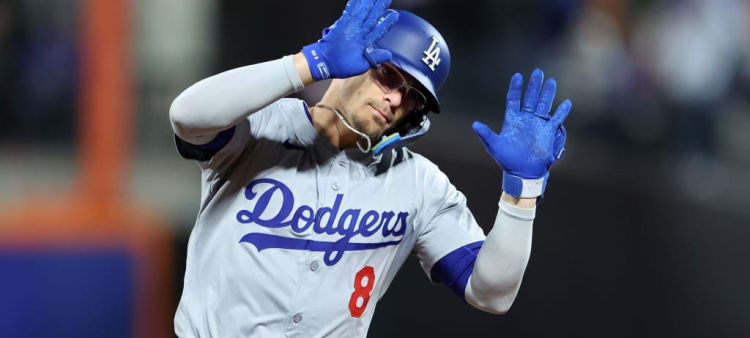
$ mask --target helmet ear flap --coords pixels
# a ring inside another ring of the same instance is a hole
[[[398,125],[386,131],[381,141],[376,144],[373,148],[373,154],[378,155],[385,150],[400,147],[404,147],[409,145],[422,136],[429,130],[430,122],[425,113],[421,112],[414,112]]]
[[[412,112],[399,124],[385,131],[383,134],[387,136],[396,133],[403,137],[413,134],[417,132],[421,129],[423,122],[426,118],[426,112]]]

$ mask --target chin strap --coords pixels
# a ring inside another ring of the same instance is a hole
[[[367,147],[366,149],[361,146],[358,139],[356,143],[357,146],[362,153],[368,153],[372,148],[370,137],[354,128],[346,121],[341,113],[335,108],[318,103],[315,106],[333,111],[335,114],[347,128],[367,141]]]

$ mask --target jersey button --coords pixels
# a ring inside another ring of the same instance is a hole
[[[332,185],[332,189],[335,190],[339,190],[340,187],[338,183],[336,182],[335,181]]]
[[[311,263],[310,267],[311,271],[316,271],[319,267],[319,263],[316,261],[315,261]]]
[[[302,315],[300,314],[295,314],[293,317],[293,322],[296,323],[297,323],[301,322],[302,318]]]

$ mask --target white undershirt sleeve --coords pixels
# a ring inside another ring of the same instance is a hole
[[[305,88],[294,64],[293,57],[289,55],[280,59],[233,69],[201,80],[182,92],[172,103],[169,114],[172,126],[177,136],[190,143],[198,145],[209,143],[221,131],[232,127],[253,113],[284,97]]]
[[[465,294],[465,301],[477,308],[490,313],[502,314],[507,312],[512,304],[520,287],[523,275],[530,256],[533,225],[536,209],[518,208],[502,200],[499,203],[499,210],[494,224],[476,258],[474,269],[467,283]]]

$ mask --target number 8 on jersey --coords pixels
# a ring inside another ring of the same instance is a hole
[[[375,276],[374,269],[370,266],[366,266],[356,274],[354,281],[354,291],[350,299],[349,305],[349,309],[352,316],[357,318],[361,317],[370,299],[370,293],[373,289]]]

